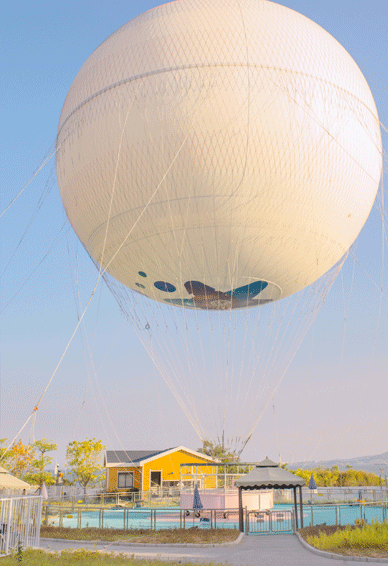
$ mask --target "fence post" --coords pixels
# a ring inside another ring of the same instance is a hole
[[[291,509],[291,520],[293,533],[297,532],[296,531],[295,514],[295,510],[293,509]]]
[[[151,512],[151,530],[156,530],[156,509],[152,509]]]
[[[244,520],[242,502],[242,488],[240,487],[238,487],[238,493],[239,513],[239,528],[240,532],[244,532]]]
[[[38,506],[36,522],[36,546],[39,547],[40,545],[40,532],[41,524],[42,518],[41,520],[42,512],[42,505],[43,501],[42,497],[39,497],[37,505]]]
[[[27,500],[27,519],[25,529],[25,546],[29,546],[30,526],[31,520],[30,522],[31,506],[31,500],[29,497]],[[40,524],[39,526],[39,532],[40,530]]]
[[[11,499],[9,500],[8,513],[7,530],[5,542],[5,554],[9,554],[9,544],[11,528],[12,523],[13,507],[13,500]]]

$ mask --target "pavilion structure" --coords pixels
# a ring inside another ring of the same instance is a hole
[[[244,521],[242,501],[242,492],[246,490],[275,489],[292,489],[294,493],[294,502],[296,529],[299,529],[298,522],[297,489],[299,489],[300,519],[302,529],[303,527],[303,515],[302,488],[305,484],[304,479],[286,470],[266,457],[266,459],[260,462],[247,474],[237,480],[235,484],[238,488],[239,498],[239,530],[244,533]]]
[[[25,491],[31,489],[31,485],[17,478],[12,475],[4,468],[0,466],[0,494],[4,490],[16,490],[20,491],[24,490]]]

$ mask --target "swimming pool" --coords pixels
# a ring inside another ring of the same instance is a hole
[[[72,513],[63,513],[49,517],[48,524],[52,525],[75,528],[95,527],[100,528],[129,529],[154,529],[158,530],[162,529],[189,528],[193,526],[208,528],[212,523],[214,527],[237,528],[238,524],[238,512],[235,510],[231,510],[227,513],[219,511],[213,512],[211,517],[210,511],[201,511],[199,515],[193,516],[193,511],[188,515],[186,511],[182,510],[178,507],[174,508],[165,509],[122,509],[116,510],[108,509],[96,511],[90,510],[78,510]]]
[[[193,517],[192,511],[188,517],[185,512],[177,507],[152,509],[145,508],[139,509],[129,509],[125,508],[117,509],[82,510],[78,509],[72,512],[64,510],[56,514],[51,513],[48,517],[48,524],[74,528],[96,527],[101,528],[126,529],[159,529],[188,528],[194,526],[202,528],[208,528],[212,525],[218,528],[238,528],[238,510],[216,511],[201,511],[200,517]],[[387,519],[387,504],[345,504],[341,505],[303,505],[303,521],[305,526],[326,524],[327,525],[339,525],[354,524],[357,520],[369,523],[373,520],[381,522]],[[294,506],[290,504],[276,504],[271,511],[278,512],[284,510],[290,511]]]
[[[304,506],[303,510],[304,526],[321,524],[332,525],[339,525],[354,524],[358,520],[370,523],[374,521],[382,522],[387,519],[387,506],[382,504],[359,504],[333,505],[310,505]]]

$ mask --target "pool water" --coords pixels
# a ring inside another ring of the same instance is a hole
[[[347,505],[304,505],[303,510],[304,526],[317,525],[355,524],[356,520],[363,520],[370,524],[374,520],[382,522],[385,516],[382,505],[371,505],[351,504]],[[113,510],[109,509],[103,511],[103,527],[117,529],[149,529],[151,525],[151,509],[132,510],[122,509]],[[63,516],[63,526],[75,528],[81,523],[82,528],[89,527],[101,527],[101,517],[99,511],[82,511],[79,518],[77,512]],[[180,528],[180,512],[179,507],[156,510],[156,529]],[[217,528],[238,528],[238,512],[229,514],[225,519],[222,513],[217,513]],[[203,517],[185,516],[186,529],[192,525],[202,528],[209,528],[211,522],[204,520],[210,513],[202,512]],[[290,510],[294,507],[290,504],[275,504],[273,511]],[[58,525],[59,517],[50,518],[49,523]]]

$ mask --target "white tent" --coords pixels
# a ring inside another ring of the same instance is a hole
[[[0,490],[7,489],[16,489],[20,490],[24,489],[28,490],[31,486],[27,483],[11,475],[7,470],[0,466]]]

